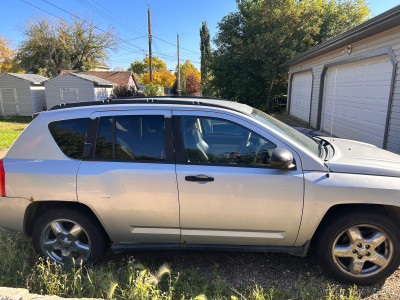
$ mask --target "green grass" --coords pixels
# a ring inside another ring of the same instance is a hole
[[[315,286],[315,280],[311,275],[290,284],[296,287],[290,291],[281,289],[271,286],[261,286],[255,283],[244,286],[230,286],[224,280],[216,264],[213,274],[207,278],[201,276],[194,270],[189,269],[174,273],[166,262],[161,267],[151,268],[143,265],[131,256],[113,256],[95,265],[90,265],[75,267],[71,266],[62,266],[37,257],[31,245],[31,240],[19,234],[15,234],[5,231],[0,234],[0,286],[17,287],[24,287],[33,293],[59,296],[64,297],[83,297],[113,299],[150,299],[154,300],[213,299],[250,300],[297,299],[325,299],[329,300],[344,299],[352,300],[361,299],[361,293],[355,286],[347,289],[338,288],[327,284],[321,288]]]
[[[11,146],[11,145],[14,141],[19,135],[28,125],[32,120],[32,118],[30,117],[16,117],[6,118],[2,117],[1,119],[0,117],[0,151]]]

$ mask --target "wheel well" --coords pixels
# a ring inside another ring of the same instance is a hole
[[[34,225],[36,219],[44,213],[53,210],[67,209],[70,210],[78,210],[88,216],[94,222],[99,226],[107,238],[109,239],[108,235],[101,223],[91,209],[87,206],[81,203],[77,202],[55,201],[38,201],[30,204],[26,210],[24,218],[24,232],[28,237],[32,236],[33,229]]]
[[[364,211],[367,213],[381,214],[387,216],[400,230],[400,207],[388,205],[374,204],[340,204],[331,207],[326,213],[320,223],[312,238],[311,245],[312,246],[314,245],[316,238],[325,225],[329,222],[333,221],[334,217],[338,214],[355,212]]]

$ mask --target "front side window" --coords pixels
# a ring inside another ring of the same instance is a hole
[[[52,122],[48,125],[49,130],[53,137],[55,141],[63,153],[67,156],[74,159],[82,159],[83,155],[83,149],[85,141],[86,134],[89,118],[80,118],[76,119],[64,120]]]
[[[208,117],[198,117],[186,116],[181,118],[181,124],[186,155],[187,162],[212,164],[248,165],[271,166],[271,155],[273,151],[277,146],[272,142],[266,139],[260,135],[238,124],[223,119]]]
[[[104,117],[100,118],[96,142],[95,157],[101,159],[132,160],[140,161],[149,160],[166,160],[165,149],[164,126],[164,116],[158,115],[148,115],[142,116],[126,116]]]

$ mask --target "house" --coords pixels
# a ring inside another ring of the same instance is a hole
[[[48,108],[64,103],[87,102],[85,101],[102,100],[111,96],[114,85],[114,83],[92,75],[76,73],[68,73],[49,80],[45,82],[46,102]]]
[[[298,55],[281,65],[289,68],[288,99],[288,113],[307,122],[313,127],[341,138],[347,138],[369,143],[400,154],[400,69],[398,69],[398,60],[400,60],[400,5],[391,9]]]
[[[7,73],[0,75],[0,112],[2,116],[9,116],[13,115],[26,116],[31,116],[36,113],[46,109],[45,92],[44,82],[48,80],[48,78],[39,75],[33,74]]]
[[[90,71],[68,70],[64,70],[59,74],[62,75],[68,73],[85,74],[99,77],[100,78],[113,82],[116,86],[127,86],[128,88],[132,88],[136,91],[137,91],[139,87],[134,76],[134,73],[130,71]]]
[[[110,68],[104,61],[102,62],[101,62],[99,66],[97,68],[91,69],[94,71],[109,71],[110,69]]]

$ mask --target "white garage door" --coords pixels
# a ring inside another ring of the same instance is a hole
[[[379,147],[383,147],[384,135],[386,122],[392,72],[393,67],[387,54],[377,57],[360,61],[329,68],[325,78],[322,119],[322,129],[327,132],[331,132],[331,125],[333,135],[342,138],[352,139],[373,144]]]
[[[312,86],[312,72],[306,72],[294,75],[292,81],[292,89],[290,99],[290,114],[305,121],[309,122],[310,109]]]

